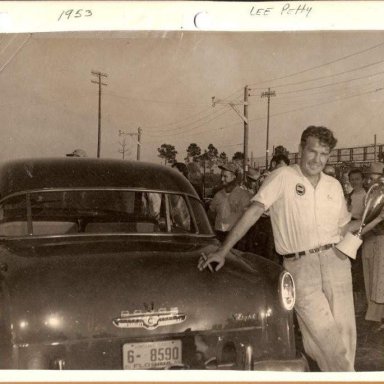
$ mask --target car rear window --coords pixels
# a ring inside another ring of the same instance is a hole
[[[22,194],[4,199],[0,205],[0,236],[12,237],[23,236],[91,234],[110,234],[114,233],[135,234],[212,234],[202,203],[198,199],[186,195],[153,191],[121,190],[85,190],[36,191]]]

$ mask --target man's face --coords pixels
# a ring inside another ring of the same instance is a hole
[[[321,144],[320,143],[318,138],[310,136],[307,140],[304,148],[300,147],[300,151],[301,155],[300,164],[301,171],[303,172],[304,176],[315,176],[319,174],[324,168],[328,160],[330,153],[330,148]]]
[[[221,175],[221,181],[223,186],[227,186],[228,185],[236,180],[236,176],[235,174],[231,172],[226,170],[222,170]]]
[[[248,187],[252,189],[255,189],[257,186],[257,181],[253,179],[247,177],[246,179]]]
[[[363,185],[364,179],[360,173],[352,173],[349,177],[349,181],[353,189],[359,189],[363,187]]]

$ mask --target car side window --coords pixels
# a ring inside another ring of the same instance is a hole
[[[191,222],[191,218],[187,203],[184,197],[180,195],[174,195],[170,194],[169,197],[170,212],[171,224],[171,228],[172,232],[190,232],[192,227]]]

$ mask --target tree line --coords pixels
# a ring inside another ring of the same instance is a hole
[[[229,161],[228,155],[224,152],[219,153],[219,151],[212,143],[208,145],[207,149],[202,150],[200,146],[195,143],[190,143],[186,150],[187,156],[183,159],[185,163],[190,163],[192,162],[201,164],[204,163],[204,167],[211,169],[216,164],[220,165]],[[163,144],[157,149],[158,153],[158,156],[164,160],[164,164],[172,164],[176,162],[178,152],[173,144]],[[244,152],[236,151],[230,160],[242,164],[244,159]],[[286,155],[288,158],[289,152],[283,145],[279,145],[274,148],[273,155],[282,154]]]
[[[193,162],[198,163],[204,162],[205,166],[210,169],[216,164],[223,164],[229,161],[228,155],[224,152],[219,153],[219,151],[211,142],[206,149],[202,150],[200,146],[195,143],[190,143],[186,150],[187,156],[183,160],[187,163]],[[164,160],[164,164],[172,164],[178,160],[176,160],[178,152],[174,145],[168,144],[163,144],[157,149],[158,153],[158,156]],[[241,161],[245,158],[243,152],[236,152],[232,157],[232,161]]]

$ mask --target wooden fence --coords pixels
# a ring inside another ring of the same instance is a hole
[[[336,148],[331,153],[328,163],[340,167],[364,167],[369,166],[369,164],[375,161],[384,161],[384,144],[373,145],[345,148]],[[251,164],[256,168],[265,169],[265,157],[258,157],[251,160]],[[299,153],[289,153],[290,164],[298,163],[299,159]],[[271,159],[270,155],[269,162]]]

